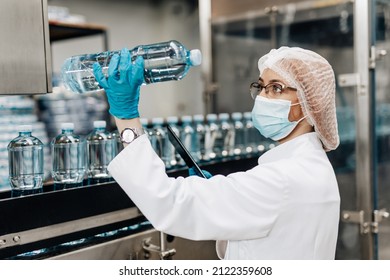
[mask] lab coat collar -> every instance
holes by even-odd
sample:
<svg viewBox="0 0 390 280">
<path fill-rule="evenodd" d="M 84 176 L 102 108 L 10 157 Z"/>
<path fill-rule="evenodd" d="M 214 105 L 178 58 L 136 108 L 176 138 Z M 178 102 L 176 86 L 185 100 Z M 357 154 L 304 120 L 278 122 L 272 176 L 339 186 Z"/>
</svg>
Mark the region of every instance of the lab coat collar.
<svg viewBox="0 0 390 280">
<path fill-rule="evenodd" d="M 311 133 L 306 133 L 284 143 L 278 145 L 265 153 L 259 157 L 258 162 L 260 164 L 268 163 L 282 159 L 293 157 L 300 154 L 305 153 L 310 149 L 316 150 L 319 149 L 323 150 L 322 144 L 318 137 L 317 132 L 309 132 Z"/>
</svg>

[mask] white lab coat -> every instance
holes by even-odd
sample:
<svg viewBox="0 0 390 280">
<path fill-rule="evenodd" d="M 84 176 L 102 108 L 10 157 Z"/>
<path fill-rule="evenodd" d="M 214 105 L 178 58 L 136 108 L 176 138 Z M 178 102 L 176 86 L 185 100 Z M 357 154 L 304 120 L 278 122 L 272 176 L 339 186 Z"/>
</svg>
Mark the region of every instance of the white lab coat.
<svg viewBox="0 0 390 280">
<path fill-rule="evenodd" d="M 168 177 L 163 163 L 153 150 L 146 135 L 141 136 L 123 150 L 110 164 L 108 168 L 113 177 L 156 229 L 172 235 L 194 240 L 228 240 L 225 256 L 223 250 L 216 250 L 220 257 L 226 259 L 334 259 L 338 229 L 340 200 L 338 187 L 334 171 L 315 132 L 302 135 L 278 146 L 265 153 L 259 158 L 257 166 L 245 172 L 236 172 L 227 176 L 217 175 L 207 180 L 196 176 L 173 178 Z"/>
</svg>

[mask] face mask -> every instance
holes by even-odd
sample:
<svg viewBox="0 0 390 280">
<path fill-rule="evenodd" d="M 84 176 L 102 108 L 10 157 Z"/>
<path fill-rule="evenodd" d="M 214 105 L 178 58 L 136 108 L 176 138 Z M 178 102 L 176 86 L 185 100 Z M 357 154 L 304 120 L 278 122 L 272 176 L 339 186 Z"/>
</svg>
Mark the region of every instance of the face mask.
<svg viewBox="0 0 390 280">
<path fill-rule="evenodd" d="M 254 125 L 264 137 L 269 138 L 275 141 L 282 139 L 290 134 L 300 121 L 306 117 L 304 117 L 297 121 L 289 121 L 288 116 L 290 111 L 290 107 L 300 103 L 291 104 L 291 101 L 279 99 L 269 99 L 262 96 L 256 96 L 255 103 L 252 112 L 252 119 Z"/>
</svg>

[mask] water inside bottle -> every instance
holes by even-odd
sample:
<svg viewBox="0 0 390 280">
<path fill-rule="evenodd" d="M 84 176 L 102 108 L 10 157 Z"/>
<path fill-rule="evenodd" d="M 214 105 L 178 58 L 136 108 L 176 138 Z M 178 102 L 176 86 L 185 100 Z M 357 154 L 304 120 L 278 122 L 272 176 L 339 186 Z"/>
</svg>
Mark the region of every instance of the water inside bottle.
<svg viewBox="0 0 390 280">
<path fill-rule="evenodd" d="M 37 138 L 31 135 L 31 125 L 28 129 L 24 131 L 20 130 L 19 136 L 15 138 L 9 143 L 8 148 L 9 170 L 9 178 L 12 189 L 14 191 L 13 195 L 20 195 L 40 192 L 43 184 L 44 172 L 44 162 L 43 143 Z"/>
<path fill-rule="evenodd" d="M 140 46 L 136 47 L 130 51 L 133 63 L 138 56 L 144 57 L 144 80 L 143 84 L 147 84 L 175 80 L 181 80 L 187 73 L 190 67 L 199 65 L 201 62 L 201 54 L 199 50 L 193 50 L 189 51 L 177 41 L 170 41 L 161 43 Z M 108 72 L 108 66 L 113 55 L 120 54 L 120 51 L 109 51 L 101 53 L 75 56 L 66 59 L 62 67 L 62 79 L 66 88 L 76 93 L 95 92 L 99 92 L 103 91 L 94 77 L 93 68 L 93 63 L 98 62 L 102 68 L 103 73 L 107 78 Z"/>
</svg>

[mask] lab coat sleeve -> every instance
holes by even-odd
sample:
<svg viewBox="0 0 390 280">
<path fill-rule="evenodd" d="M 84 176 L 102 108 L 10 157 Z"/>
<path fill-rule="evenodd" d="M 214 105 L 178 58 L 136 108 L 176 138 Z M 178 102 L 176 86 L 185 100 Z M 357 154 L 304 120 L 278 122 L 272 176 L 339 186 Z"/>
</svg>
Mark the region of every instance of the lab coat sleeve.
<svg viewBox="0 0 390 280">
<path fill-rule="evenodd" d="M 258 166 L 246 172 L 234 173 L 228 176 L 216 175 L 209 179 L 205 179 L 197 176 L 170 178 L 166 173 L 164 164 L 154 151 L 147 137 L 143 135 L 125 148 L 110 164 L 108 168 L 114 178 L 140 210 L 156 229 L 172 235 L 194 240 L 217 240 L 221 239 L 238 240 L 260 238 L 268 234 L 276 220 L 288 195 L 283 177 L 272 168 Z"/>
</svg>

